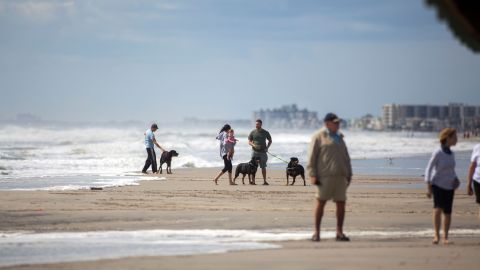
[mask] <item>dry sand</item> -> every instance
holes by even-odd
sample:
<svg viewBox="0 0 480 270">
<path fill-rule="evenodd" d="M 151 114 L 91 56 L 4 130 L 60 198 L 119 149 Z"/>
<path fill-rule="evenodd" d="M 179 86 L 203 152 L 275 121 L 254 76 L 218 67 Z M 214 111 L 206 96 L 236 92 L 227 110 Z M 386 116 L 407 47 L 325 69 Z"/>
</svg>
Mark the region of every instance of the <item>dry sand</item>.
<svg viewBox="0 0 480 270">
<path fill-rule="evenodd" d="M 218 169 L 177 169 L 163 181 L 142 181 L 140 186 L 109 188 L 98 191 L 83 190 L 77 191 L 0 191 L 0 231 L 26 231 L 45 232 L 109 230 L 170 229 L 309 229 L 312 225 L 315 188 L 298 180 L 295 186 L 285 186 L 286 181 L 282 170 L 269 170 L 268 174 L 270 186 L 256 186 L 246 185 L 230 186 L 225 175 L 216 186 L 212 180 Z M 447 246 L 431 246 L 431 238 L 385 239 L 353 238 L 351 243 L 338 243 L 329 239 L 316 244 L 306 240 L 282 242 L 282 249 L 233 252 L 213 255 L 139 257 L 96 261 L 17 266 L 4 269 L 255 269 L 452 269 L 457 266 L 466 269 L 477 269 L 480 264 L 480 238 L 462 237 L 453 235 L 449 236 L 455 244 Z M 421 179 L 356 176 L 348 192 L 347 213 L 344 232 L 351 230 L 415 230 L 431 228 L 432 201 L 426 198 Z M 458 191 L 455 198 L 452 229 L 479 229 L 478 208 L 472 197 L 467 197 L 463 189 Z M 322 229 L 334 230 L 335 224 L 334 203 L 328 203 Z"/>
</svg>

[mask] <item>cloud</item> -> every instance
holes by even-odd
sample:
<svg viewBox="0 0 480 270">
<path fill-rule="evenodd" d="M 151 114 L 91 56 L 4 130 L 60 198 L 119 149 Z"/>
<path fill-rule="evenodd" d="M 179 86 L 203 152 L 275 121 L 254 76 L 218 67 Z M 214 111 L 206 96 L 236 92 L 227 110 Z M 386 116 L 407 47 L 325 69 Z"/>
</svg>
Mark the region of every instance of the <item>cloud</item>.
<svg viewBox="0 0 480 270">
<path fill-rule="evenodd" d="M 172 2 L 156 2 L 155 5 L 156 9 L 163 11 L 177 11 L 181 9 L 181 6 L 175 3 L 175 4 Z"/>
<path fill-rule="evenodd" d="M 72 13 L 75 7 L 75 3 L 73 0 L 61 1 L 54 1 L 31 0 L 27 1 L 15 1 L 5 3 L 0 10 L 4 9 L 5 10 L 7 9 L 27 19 L 37 22 L 48 22 L 56 19 L 59 15 Z"/>
<path fill-rule="evenodd" d="M 99 34 L 99 37 L 104 39 L 106 40 L 119 41 L 123 41 L 131 43 L 141 44 L 150 43 L 154 43 L 163 41 L 164 39 L 161 38 L 154 35 L 150 35 L 145 33 L 141 33 L 133 31 L 126 29 L 122 29 L 124 30 L 116 30 L 114 31 L 106 32 Z"/>
<path fill-rule="evenodd" d="M 347 27 L 350 29 L 355 32 L 364 33 L 381 33 L 386 31 L 387 29 L 386 25 L 375 24 L 367 22 L 359 21 L 358 21 L 350 23 Z"/>
</svg>

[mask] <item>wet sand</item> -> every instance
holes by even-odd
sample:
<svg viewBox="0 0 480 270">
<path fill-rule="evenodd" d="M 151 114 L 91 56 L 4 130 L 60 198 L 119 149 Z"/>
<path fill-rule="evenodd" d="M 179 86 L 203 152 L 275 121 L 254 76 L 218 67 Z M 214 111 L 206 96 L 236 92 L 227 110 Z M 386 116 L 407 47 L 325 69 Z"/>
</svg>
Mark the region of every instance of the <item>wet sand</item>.
<svg viewBox="0 0 480 270">
<path fill-rule="evenodd" d="M 175 169 L 173 175 L 164 175 L 168 180 L 152 181 L 142 181 L 140 185 L 99 190 L 59 191 L 0 191 L 0 232 L 28 231 L 45 232 L 162 229 L 232 229 L 261 230 L 278 229 L 307 230 L 312 228 L 315 187 L 298 179 L 295 186 L 285 186 L 286 182 L 283 170 L 270 170 L 268 174 L 270 186 L 242 185 L 238 178 L 236 186 L 230 186 L 225 175 L 216 186 L 212 180 L 218 169 Z M 344 269 L 400 269 L 450 269 L 455 266 L 473 270 L 480 262 L 480 237 L 456 237 L 453 233 L 450 238 L 455 244 L 447 246 L 432 246 L 430 238 L 385 239 L 353 238 L 351 243 L 338 243 L 330 239 L 315 244 L 307 240 L 281 242 L 282 249 L 233 252 L 211 255 L 139 257 L 95 261 L 16 266 L 4 269 L 241 269 L 249 268 L 256 269 L 321 269 L 325 268 Z M 345 232 L 356 230 L 412 230 L 431 229 L 432 201 L 426 198 L 422 178 L 398 178 L 374 176 L 356 176 L 348 192 Z M 479 229 L 478 208 L 473 198 L 466 195 L 463 186 L 455 196 L 452 229 Z M 330 231 L 335 229 L 335 217 L 334 204 L 329 202 L 321 228 Z"/>
</svg>

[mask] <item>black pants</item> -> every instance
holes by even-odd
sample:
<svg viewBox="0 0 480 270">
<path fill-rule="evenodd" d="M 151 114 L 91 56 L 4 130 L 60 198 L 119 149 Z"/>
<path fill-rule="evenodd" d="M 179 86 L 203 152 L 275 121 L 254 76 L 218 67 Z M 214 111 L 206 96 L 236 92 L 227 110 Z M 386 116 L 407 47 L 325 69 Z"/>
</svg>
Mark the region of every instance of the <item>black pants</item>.
<svg viewBox="0 0 480 270">
<path fill-rule="evenodd" d="M 479 205 L 480 203 L 480 183 L 478 183 L 478 182 L 474 180 L 473 183 L 473 187 L 476 198 L 476 201 Z"/>
<path fill-rule="evenodd" d="M 228 159 L 226 154 L 225 156 L 224 154 L 223 158 L 224 162 L 224 168 L 222 170 L 223 173 L 227 172 L 232 173 L 232 164 L 231 160 Z"/>
<path fill-rule="evenodd" d="M 435 185 L 432 185 L 432 189 L 434 204 L 434 208 L 438 208 L 442 209 L 444 214 L 450 214 L 452 213 L 452 209 L 454 196 L 454 190 L 447 190 L 439 187 Z"/>
<path fill-rule="evenodd" d="M 151 166 L 152 166 L 152 172 L 154 173 L 158 172 L 157 171 L 156 154 L 153 148 L 146 148 L 146 149 L 148 156 L 145 162 L 145 165 L 142 171 L 142 172 L 146 173 L 147 169 Z"/>
</svg>

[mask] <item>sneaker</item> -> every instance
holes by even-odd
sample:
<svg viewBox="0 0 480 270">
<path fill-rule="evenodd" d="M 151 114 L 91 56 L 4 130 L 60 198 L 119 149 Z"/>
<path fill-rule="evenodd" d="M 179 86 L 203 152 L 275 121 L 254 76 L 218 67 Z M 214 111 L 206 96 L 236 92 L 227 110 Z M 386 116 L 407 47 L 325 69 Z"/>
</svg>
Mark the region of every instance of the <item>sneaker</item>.
<svg viewBox="0 0 480 270">
<path fill-rule="evenodd" d="M 348 237 L 344 234 L 340 235 L 337 235 L 336 237 L 336 241 L 346 242 L 350 241 L 349 237 Z"/>
</svg>

